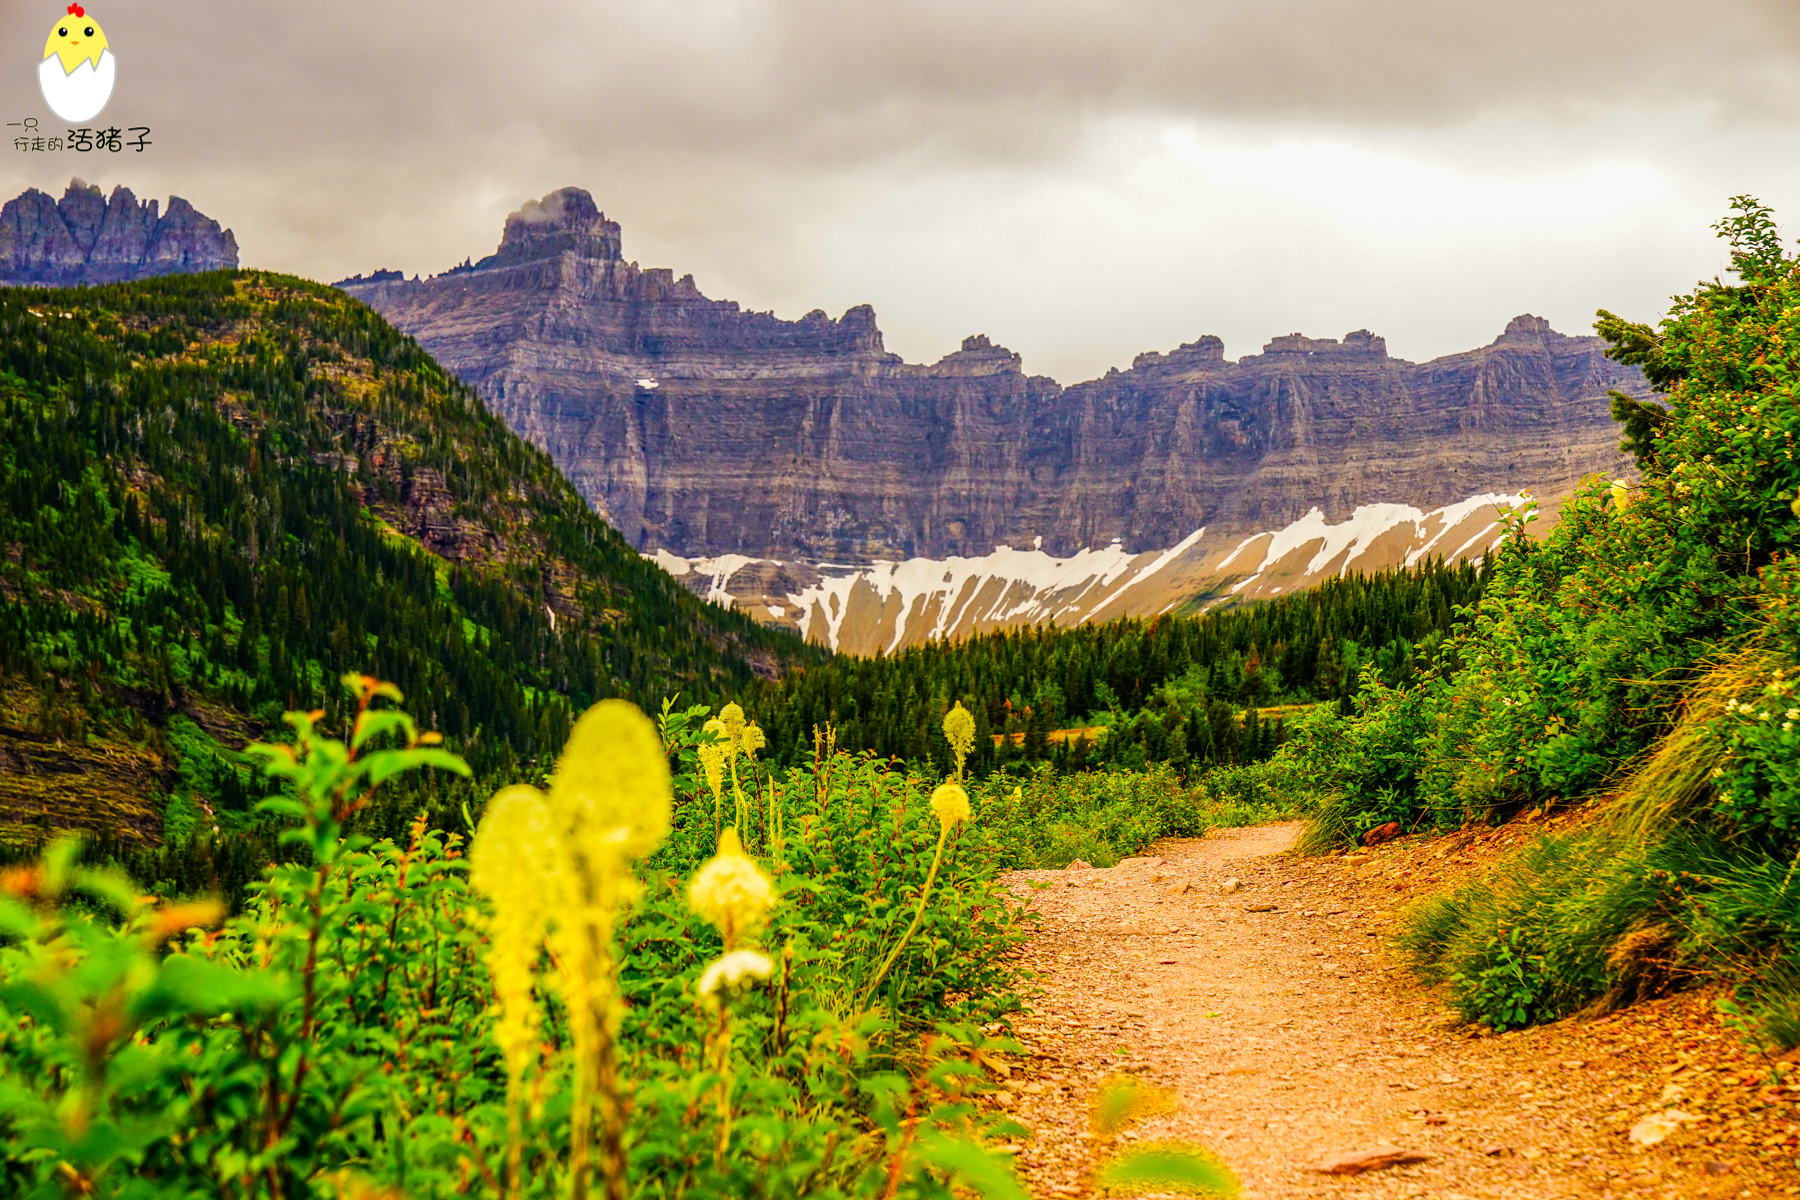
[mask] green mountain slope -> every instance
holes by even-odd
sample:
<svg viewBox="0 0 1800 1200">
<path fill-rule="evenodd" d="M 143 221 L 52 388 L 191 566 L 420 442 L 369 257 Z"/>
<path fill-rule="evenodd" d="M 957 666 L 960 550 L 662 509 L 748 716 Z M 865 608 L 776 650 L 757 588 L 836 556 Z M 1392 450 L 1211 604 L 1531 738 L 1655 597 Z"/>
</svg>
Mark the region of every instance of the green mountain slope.
<svg viewBox="0 0 1800 1200">
<path fill-rule="evenodd" d="M 240 822 L 255 786 L 232 750 L 271 727 L 284 709 L 330 707 L 342 672 L 362 669 L 399 684 L 414 710 L 485 776 L 514 771 L 561 746 L 574 713 L 601 696 L 625 695 L 647 706 L 674 692 L 713 698 L 820 653 L 697 599 L 633 551 L 585 505 L 543 454 L 509 432 L 470 391 L 364 305 L 324 285 L 258 272 L 217 272 L 87 290 L 0 290 L 0 842 L 34 841 L 45 828 L 78 825 L 137 842 Z M 445 782 L 421 785 L 441 804 Z"/>
</svg>

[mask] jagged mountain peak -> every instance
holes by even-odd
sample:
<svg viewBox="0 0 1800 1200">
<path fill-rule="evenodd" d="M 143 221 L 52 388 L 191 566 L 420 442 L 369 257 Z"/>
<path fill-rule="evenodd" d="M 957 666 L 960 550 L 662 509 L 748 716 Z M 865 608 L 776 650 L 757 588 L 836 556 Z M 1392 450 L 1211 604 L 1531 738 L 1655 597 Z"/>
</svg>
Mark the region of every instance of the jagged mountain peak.
<svg viewBox="0 0 1800 1200">
<path fill-rule="evenodd" d="M 114 283 L 155 276 L 237 267 L 238 249 L 233 232 L 197 211 L 187 200 L 173 195 L 161 215 L 157 200 L 139 201 L 128 187 L 116 186 L 107 198 L 97 186 L 75 176 L 59 201 L 32 187 L 0 208 L 0 284 L 66 286 Z"/>
<path fill-rule="evenodd" d="M 1522 314 L 1511 319 L 1501 334 L 1492 345 L 1497 346 L 1508 344 L 1531 345 L 1543 345 L 1547 339 L 1563 339 L 1567 336 L 1553 329 L 1547 319 L 1531 314 Z"/>
<path fill-rule="evenodd" d="M 1343 361 L 1383 361 L 1388 357 L 1384 338 L 1374 335 L 1365 328 L 1347 333 L 1342 340 L 1331 338 L 1310 338 L 1298 332 L 1275 337 L 1263 347 L 1261 358 L 1301 356 L 1326 356 Z"/>
<path fill-rule="evenodd" d="M 572 186 L 558 189 L 537 200 L 528 200 L 506 219 L 500 244 L 495 254 L 481 260 L 475 267 L 502 266 L 554 257 L 566 252 L 603 261 L 622 260 L 622 229 L 619 223 L 608 219 L 587 190 Z"/>
</svg>

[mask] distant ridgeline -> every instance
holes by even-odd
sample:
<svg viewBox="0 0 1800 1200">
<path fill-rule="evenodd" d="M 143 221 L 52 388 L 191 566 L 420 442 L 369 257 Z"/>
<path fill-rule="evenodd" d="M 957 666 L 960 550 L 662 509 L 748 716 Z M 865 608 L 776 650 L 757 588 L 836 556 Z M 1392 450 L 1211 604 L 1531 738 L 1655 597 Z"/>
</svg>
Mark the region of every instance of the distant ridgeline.
<svg viewBox="0 0 1800 1200">
<path fill-rule="evenodd" d="M 1112 764 L 1132 768 L 1165 761 L 1179 770 L 1266 758 L 1283 736 L 1277 712 L 1263 718 L 1257 710 L 1331 701 L 1349 712 L 1366 670 L 1388 687 L 1404 686 L 1440 660 L 1459 611 L 1478 601 L 1489 565 L 1429 559 L 1409 569 L 1334 577 L 1305 592 L 1205 616 L 1118 620 L 1063 629 L 1047 626 L 983 634 L 958 642 L 936 641 L 872 659 L 841 656 L 758 686 L 748 705 L 768 729 L 772 754 L 792 763 L 810 755 L 813 728 L 834 724 L 839 746 L 951 767 L 937 721 L 953 702 L 961 702 L 976 718 L 976 748 L 967 766 L 979 776 L 999 767 L 1048 761 L 1063 769 Z"/>
<path fill-rule="evenodd" d="M 268 273 L 211 272 L 75 291 L 0 289 L 0 843 L 30 841 L 63 826 L 85 827 L 128 842 L 234 827 L 260 788 L 230 750 L 277 731 L 282 710 L 341 707 L 340 673 L 362 669 L 400 685 L 408 706 L 486 777 L 459 794 L 440 780 L 401 793 L 392 812 L 370 817 L 378 831 L 548 765 L 578 711 L 600 697 L 623 695 L 652 708 L 666 695 L 715 699 L 821 652 L 697 599 L 620 541 L 537 450 L 508 432 L 474 394 L 379 317 L 338 290 Z"/>
<path fill-rule="evenodd" d="M 1489 345 L 1419 364 L 1390 357 L 1383 338 L 1359 329 L 1341 339 L 1280 335 L 1254 354 L 1229 357 L 1219 337 L 1203 336 L 1095 379 L 1067 385 L 1026 371 L 1020 355 L 977 334 L 934 364 L 912 364 L 889 352 L 869 306 L 787 320 L 703 295 L 693 276 L 626 260 L 621 229 L 584 190 L 566 187 L 510 215 L 495 253 L 423 280 L 390 271 L 341 281 L 477 390 L 515 430 L 546 450 L 581 492 L 637 548 L 685 575 L 696 559 L 719 560 L 687 576 L 701 590 L 725 590 L 769 619 L 794 625 L 812 610 L 805 594 L 825 563 L 837 566 L 986 556 L 1002 545 L 1063 558 L 1115 544 L 1128 556 L 1184 547 L 1192 558 L 1221 558 L 1244 539 L 1290 527 L 1315 509 L 1334 525 L 1368 505 L 1407 505 L 1426 513 L 1485 495 L 1563 496 L 1587 473 L 1623 469 L 1606 393 L 1650 394 L 1637 368 L 1605 358 L 1599 338 L 1562 335 L 1537 316 L 1516 316 Z M 1159 586 L 1121 606 L 1141 616 L 1161 612 L 1175 596 Z"/>
<path fill-rule="evenodd" d="M 171 197 L 167 210 L 159 218 L 157 201 L 139 202 L 128 188 L 116 187 L 107 199 L 99 188 L 74 178 L 60 201 L 32 188 L 0 207 L 0 284 L 66 286 L 114 283 L 158 276 L 237 267 L 238 249 L 233 233 L 202 214 L 181 197 Z"/>
</svg>

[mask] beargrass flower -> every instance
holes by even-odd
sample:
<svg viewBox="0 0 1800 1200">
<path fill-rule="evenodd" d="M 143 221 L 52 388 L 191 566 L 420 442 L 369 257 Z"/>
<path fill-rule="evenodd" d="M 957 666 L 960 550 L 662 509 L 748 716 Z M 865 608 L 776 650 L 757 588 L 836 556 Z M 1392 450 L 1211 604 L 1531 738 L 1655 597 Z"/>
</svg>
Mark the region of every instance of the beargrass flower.
<svg viewBox="0 0 1800 1200">
<path fill-rule="evenodd" d="M 767 745 L 766 734 L 756 722 L 750 721 L 744 725 L 740 737 L 740 741 L 745 754 L 752 756 Z"/>
<path fill-rule="evenodd" d="M 974 718 L 958 700 L 945 716 L 941 727 L 957 761 L 957 778 L 961 780 L 966 759 L 973 749 L 975 734 Z"/>
<path fill-rule="evenodd" d="M 959 784 L 947 783 L 934 790 L 930 805 L 939 822 L 940 831 L 933 859 L 920 892 L 918 904 L 911 922 L 862 991 L 864 1003 L 872 997 L 903 949 L 920 925 L 943 859 L 950 831 L 958 823 L 970 820 L 971 810 L 967 793 Z"/>
<path fill-rule="evenodd" d="M 773 884 L 744 852 L 735 828 L 727 827 L 720 836 L 717 852 L 699 871 L 689 885 L 690 908 L 720 931 L 728 951 L 735 949 L 738 938 L 760 926 L 766 919 L 776 900 Z"/>
<path fill-rule="evenodd" d="M 966 792 L 959 784 L 947 783 L 935 789 L 930 801 L 931 808 L 945 831 L 957 824 L 969 820 L 971 816 L 970 802 Z"/>
<path fill-rule="evenodd" d="M 534 969 L 545 937 L 547 881 L 554 891 L 555 849 L 548 806 L 542 793 L 527 785 L 500 790 L 490 801 L 469 845 L 470 883 L 489 898 L 494 911 L 485 921 L 489 941 L 486 958 L 499 1008 L 495 1031 L 507 1073 L 508 1152 L 506 1162 L 506 1196 L 517 1196 L 522 1150 L 521 1108 L 524 1075 L 538 1045 L 539 1012 L 534 996 Z"/>
<path fill-rule="evenodd" d="M 538 1014 L 533 998 L 534 969 L 544 937 L 546 918 L 544 887 L 548 868 L 550 816 L 542 794 L 528 785 L 505 788 L 493 797 L 472 839 L 469 854 L 471 884 L 490 899 L 494 911 L 486 922 L 489 938 L 487 961 L 501 1012 L 495 1031 L 511 1080 L 520 1081 L 535 1049 Z"/>
<path fill-rule="evenodd" d="M 639 891 L 631 862 L 650 854 L 669 832 L 672 795 L 668 764 L 656 726 L 634 704 L 610 699 L 590 708 L 575 724 L 552 779 L 548 797 L 552 844 L 560 851 L 549 875 L 556 923 L 552 935 L 576 1058 L 570 1167 L 582 1194 L 589 1169 L 588 1140 L 598 1107 L 599 1174 L 602 1179 L 624 1179 L 624 1101 L 617 1073 L 616 1041 L 622 1017 L 612 936 L 619 912 Z"/>
<path fill-rule="evenodd" d="M 714 795 L 716 807 L 722 804 L 722 792 L 725 768 L 725 751 L 722 745 L 713 743 L 699 745 L 697 754 L 709 788 Z"/>
<path fill-rule="evenodd" d="M 574 839 L 569 848 L 588 857 L 590 871 L 604 858 L 623 860 L 643 858 L 657 847 L 669 832 L 671 802 L 670 775 L 656 727 L 636 706 L 622 700 L 607 700 L 593 706 L 577 721 L 550 784 L 549 803 L 558 834 Z"/>
<path fill-rule="evenodd" d="M 721 710 L 718 718 L 728 739 L 736 746 L 741 746 L 743 732 L 746 724 L 745 715 L 740 705 L 734 702 L 724 706 Z"/>
<path fill-rule="evenodd" d="M 701 996 L 712 996 L 723 986 L 727 990 L 733 989 L 746 979 L 768 979 L 772 972 L 772 963 L 768 956 L 757 951 L 737 950 L 725 954 L 710 964 L 698 982 L 697 991 Z"/>
</svg>

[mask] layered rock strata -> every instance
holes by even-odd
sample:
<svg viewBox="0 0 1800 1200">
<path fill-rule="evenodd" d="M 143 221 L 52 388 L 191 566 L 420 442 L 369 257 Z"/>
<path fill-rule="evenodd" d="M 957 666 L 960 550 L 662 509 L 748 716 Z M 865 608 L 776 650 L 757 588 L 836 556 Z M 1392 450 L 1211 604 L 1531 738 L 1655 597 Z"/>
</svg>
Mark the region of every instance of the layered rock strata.
<svg viewBox="0 0 1800 1200">
<path fill-rule="evenodd" d="M 1203 527 L 1226 540 L 1284 528 L 1318 509 L 1326 521 L 1345 522 L 1359 507 L 1395 503 L 1428 512 L 1481 494 L 1564 493 L 1585 473 L 1622 469 L 1606 390 L 1648 394 L 1640 373 L 1604 358 L 1598 338 L 1564 336 L 1534 316 L 1516 317 L 1490 346 L 1416 365 L 1388 356 L 1383 339 L 1361 330 L 1340 340 L 1288 334 L 1233 362 L 1216 336 L 1136 358 L 1130 369 L 1069 386 L 1026 373 L 1018 355 L 977 335 L 934 365 L 908 364 L 886 350 L 870 307 L 788 321 L 703 296 L 692 278 L 624 260 L 620 231 L 581 189 L 564 189 L 512 215 L 495 254 L 429 279 L 370 278 L 343 283 L 472 384 L 516 430 L 546 449 L 592 504 L 642 550 L 699 559 L 731 555 L 785 562 L 850 564 L 987 555 L 1002 544 L 1064 557 L 1116 543 L 1128 555 L 1164 550 Z"/>
<path fill-rule="evenodd" d="M 238 250 L 234 235 L 178 197 L 171 197 L 167 210 L 159 215 L 157 201 L 139 202 L 128 188 L 117 186 L 107 198 L 98 187 L 75 178 L 59 201 L 33 188 L 0 207 L 0 284 L 68 286 L 124 282 L 148 277 L 237 267 Z"/>
</svg>

